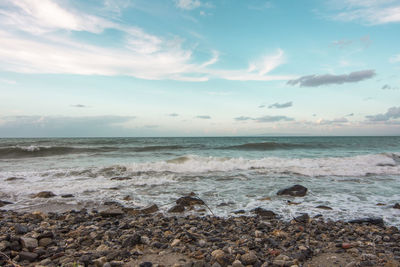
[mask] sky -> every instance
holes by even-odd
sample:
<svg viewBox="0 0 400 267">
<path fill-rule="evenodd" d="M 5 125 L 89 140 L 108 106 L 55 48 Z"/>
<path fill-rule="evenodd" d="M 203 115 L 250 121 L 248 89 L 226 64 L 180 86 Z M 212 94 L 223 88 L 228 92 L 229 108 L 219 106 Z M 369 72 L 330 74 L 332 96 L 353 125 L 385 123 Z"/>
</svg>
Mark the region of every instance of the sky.
<svg viewBox="0 0 400 267">
<path fill-rule="evenodd" d="M 221 0 L 215 1 L 195 0 L 0 0 L 0 137 L 92 137 L 125 136 L 239 136 L 282 135 L 400 135 L 400 0 Z"/>
</svg>

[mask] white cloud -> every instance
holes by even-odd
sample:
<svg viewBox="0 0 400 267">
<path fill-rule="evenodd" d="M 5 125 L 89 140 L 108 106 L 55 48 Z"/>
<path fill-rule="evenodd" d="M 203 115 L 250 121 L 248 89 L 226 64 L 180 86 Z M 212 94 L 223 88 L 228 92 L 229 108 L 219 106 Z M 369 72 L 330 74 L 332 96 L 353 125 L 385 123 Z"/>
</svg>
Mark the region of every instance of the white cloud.
<svg viewBox="0 0 400 267">
<path fill-rule="evenodd" d="M 400 54 L 398 55 L 396 55 L 390 58 L 390 62 L 393 63 L 395 63 L 400 62 Z"/>
<path fill-rule="evenodd" d="M 17 84 L 17 82 L 13 80 L 5 79 L 0 78 L 0 82 L 10 84 Z"/>
<path fill-rule="evenodd" d="M 340 12 L 332 16 L 334 19 L 344 21 L 358 21 L 363 23 L 375 25 L 380 24 L 393 23 L 400 22 L 400 5 L 398 1 L 394 0 L 341 0 L 339 6 Z"/>
<path fill-rule="evenodd" d="M 202 6 L 202 2 L 199 0 L 176 0 L 175 3 L 177 7 L 186 10 L 190 10 L 198 8 Z"/>
<path fill-rule="evenodd" d="M 62 6 L 54 0 L 35 1 L 31 0 L 6 0 L 0 4 L 0 30 L 0 66 L 1 70 L 24 73 L 72 74 L 87 75 L 124 75 L 144 79 L 156 80 L 165 79 L 200 82 L 215 78 L 219 78 L 231 80 L 253 80 L 262 81 L 291 79 L 286 75 L 271 76 L 267 74 L 280 65 L 284 63 L 284 53 L 280 48 L 275 54 L 263 57 L 258 61 L 251 63 L 249 69 L 235 70 L 209 68 L 219 61 L 219 51 L 210 51 L 211 58 L 204 62 L 195 63 L 195 49 L 183 48 L 184 40 L 177 37 L 170 39 L 148 33 L 137 27 L 124 25 L 119 23 L 86 13 L 68 6 Z M 123 36 L 121 43 L 118 48 L 103 47 L 99 44 L 89 44 L 72 38 L 70 32 L 83 31 L 92 33 L 101 36 L 105 29 L 113 29 L 121 32 Z M 188 7 L 198 5 L 196 1 L 179 1 Z"/>
</svg>

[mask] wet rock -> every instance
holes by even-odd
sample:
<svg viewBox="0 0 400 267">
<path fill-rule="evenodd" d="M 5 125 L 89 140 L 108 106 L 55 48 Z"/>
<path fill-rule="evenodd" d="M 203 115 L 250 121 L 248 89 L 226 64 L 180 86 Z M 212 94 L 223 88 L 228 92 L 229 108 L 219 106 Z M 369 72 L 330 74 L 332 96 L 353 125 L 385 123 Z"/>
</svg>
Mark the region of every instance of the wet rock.
<svg viewBox="0 0 400 267">
<path fill-rule="evenodd" d="M 31 250 L 32 249 L 36 249 L 34 248 L 38 247 L 38 241 L 36 239 L 27 237 L 20 237 L 20 242 L 22 246 L 23 247 Z"/>
<path fill-rule="evenodd" d="M 18 254 L 20 261 L 28 260 L 27 261 L 31 262 L 35 261 L 38 257 L 38 254 L 32 252 L 22 251 Z"/>
<path fill-rule="evenodd" d="M 100 215 L 103 217 L 115 217 L 120 216 L 125 214 L 123 210 L 119 208 L 111 208 L 100 212 Z"/>
<path fill-rule="evenodd" d="M 274 218 L 276 215 L 273 211 L 267 210 L 264 209 L 259 207 L 260 208 L 257 208 L 251 211 L 254 213 L 260 216 L 267 218 Z"/>
<path fill-rule="evenodd" d="M 308 223 L 310 219 L 309 215 L 307 213 L 303 213 L 303 214 L 294 218 L 295 221 L 301 223 Z"/>
<path fill-rule="evenodd" d="M 53 192 L 49 191 L 44 191 L 40 192 L 34 195 L 33 198 L 50 198 L 56 196 Z"/>
<path fill-rule="evenodd" d="M 24 178 L 16 177 L 10 177 L 4 180 L 7 181 L 11 181 L 20 180 L 24 180 Z"/>
<path fill-rule="evenodd" d="M 196 197 L 190 196 L 185 196 L 176 200 L 176 204 L 184 206 L 202 205 L 205 205 L 204 201 Z"/>
<path fill-rule="evenodd" d="M 138 266 L 141 267 L 151 267 L 154 265 L 150 262 L 143 262 Z"/>
<path fill-rule="evenodd" d="M 159 209 L 157 205 L 155 204 L 152 205 L 147 207 L 140 210 L 141 214 L 150 214 L 158 211 Z"/>
<path fill-rule="evenodd" d="M 364 218 L 360 219 L 350 220 L 349 223 L 350 223 L 365 224 L 363 223 L 377 225 L 382 227 L 384 226 L 384 222 L 382 218 Z"/>
<path fill-rule="evenodd" d="M 400 204 L 398 203 L 397 203 L 392 207 L 395 209 L 400 209 Z"/>
<path fill-rule="evenodd" d="M 185 206 L 181 205 L 176 205 L 174 206 L 167 211 L 170 213 L 180 213 L 185 211 Z"/>
<path fill-rule="evenodd" d="M 235 214 L 245 214 L 245 210 L 238 210 L 236 211 L 232 212 Z"/>
<path fill-rule="evenodd" d="M 6 205 L 13 204 L 12 202 L 0 200 L 0 207 L 2 207 Z"/>
<path fill-rule="evenodd" d="M 326 210 L 332 210 L 332 208 L 328 206 L 322 205 L 320 205 L 315 208 Z"/>
<path fill-rule="evenodd" d="M 75 196 L 72 194 L 64 194 L 60 196 L 63 198 L 72 198 Z"/>
<path fill-rule="evenodd" d="M 128 195 L 124 197 L 123 200 L 126 201 L 130 201 L 133 199 Z"/>
<path fill-rule="evenodd" d="M 122 181 L 125 180 L 130 180 L 133 178 L 129 177 L 114 177 L 110 179 L 113 180 Z"/>
<path fill-rule="evenodd" d="M 306 195 L 308 189 L 305 187 L 301 185 L 295 185 L 288 188 L 282 189 L 277 192 L 277 195 L 288 195 L 296 197 L 302 197 Z"/>
</svg>

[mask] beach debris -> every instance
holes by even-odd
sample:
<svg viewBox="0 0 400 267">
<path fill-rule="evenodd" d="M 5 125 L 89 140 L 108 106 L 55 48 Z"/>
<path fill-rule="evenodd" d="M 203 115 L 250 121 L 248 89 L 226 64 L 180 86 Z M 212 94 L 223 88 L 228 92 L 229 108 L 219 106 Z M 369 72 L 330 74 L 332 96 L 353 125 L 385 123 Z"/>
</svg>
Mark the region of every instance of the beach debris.
<svg viewBox="0 0 400 267">
<path fill-rule="evenodd" d="M 50 198 L 56 196 L 53 192 L 49 191 L 44 191 L 40 192 L 34 195 L 33 198 Z"/>
<path fill-rule="evenodd" d="M 287 188 L 279 190 L 277 193 L 277 195 L 288 195 L 296 197 L 301 197 L 305 196 L 308 190 L 306 187 L 297 184 Z"/>
</svg>

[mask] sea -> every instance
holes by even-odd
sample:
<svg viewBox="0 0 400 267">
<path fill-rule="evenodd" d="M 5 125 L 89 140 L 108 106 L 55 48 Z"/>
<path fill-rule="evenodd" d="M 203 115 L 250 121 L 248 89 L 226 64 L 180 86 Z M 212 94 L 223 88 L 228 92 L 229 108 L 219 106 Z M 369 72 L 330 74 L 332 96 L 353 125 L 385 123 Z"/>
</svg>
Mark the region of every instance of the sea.
<svg viewBox="0 0 400 267">
<path fill-rule="evenodd" d="M 106 202 L 116 202 L 127 207 L 143 207 L 156 203 L 162 212 L 167 212 L 177 198 L 193 192 L 204 201 L 216 216 L 239 216 L 234 213 L 242 209 L 246 215 L 252 215 L 252 210 L 258 207 L 274 211 L 282 220 L 289 220 L 303 212 L 313 216 L 322 215 L 325 219 L 346 220 L 368 217 L 382 217 L 388 225 L 400 226 L 400 210 L 392 208 L 395 203 L 400 203 L 400 137 L 257 137 L 114 138 L 68 138 L 0 139 L 0 200 L 13 202 L 0 209 L 27 211 L 48 207 L 55 211 L 65 208 L 84 207 L 89 208 Z M 308 188 L 307 196 L 303 197 L 278 196 L 276 191 L 299 183 Z M 58 196 L 46 199 L 31 197 L 41 191 L 51 191 Z M 320 210 L 319 205 L 329 206 L 333 210 Z M 62 198 L 67 194 L 73 194 L 73 198 Z M 210 214 L 208 208 L 204 214 Z"/>
</svg>

